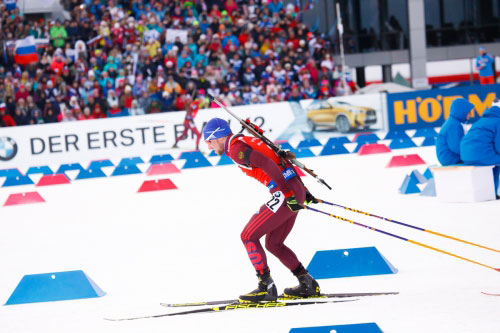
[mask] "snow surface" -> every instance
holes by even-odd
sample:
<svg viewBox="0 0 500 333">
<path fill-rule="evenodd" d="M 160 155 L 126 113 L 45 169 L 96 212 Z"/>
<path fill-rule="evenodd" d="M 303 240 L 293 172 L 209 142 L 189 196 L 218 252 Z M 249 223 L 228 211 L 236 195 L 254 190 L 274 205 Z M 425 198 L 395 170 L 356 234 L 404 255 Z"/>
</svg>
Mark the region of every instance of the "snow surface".
<svg viewBox="0 0 500 333">
<path fill-rule="evenodd" d="M 0 332 L 288 332 L 291 328 L 376 322 L 384 332 L 500 332 L 500 297 L 482 295 L 481 291 L 500 292 L 500 273 L 444 254 L 310 211 L 301 212 L 287 243 L 306 266 L 316 251 L 374 246 L 399 270 L 398 274 L 319 280 L 323 292 L 400 291 L 396 296 L 366 297 L 354 302 L 286 308 L 241 310 L 229 312 L 115 322 L 102 319 L 166 313 L 178 310 L 161 307 L 159 302 L 182 302 L 233 298 L 255 288 L 257 281 L 240 239 L 240 233 L 249 218 L 270 195 L 264 187 L 241 173 L 235 165 L 185 170 L 168 176 L 148 177 L 144 174 L 74 181 L 70 184 L 44 187 L 25 186 L 0 189 L 0 204 L 4 203 L 10 193 L 37 190 L 47 203 L 0 208 L 0 301 L 4 304 L 24 275 L 81 269 L 108 294 L 101 298 L 20 305 L 0 306 Z M 301 160 L 333 186 L 333 191 L 329 191 L 308 176 L 305 181 L 312 193 L 323 199 L 495 248 L 500 248 L 500 201 L 467 204 L 441 203 L 436 198 L 402 194 L 397 193 L 405 175 L 416 169 L 423 173 L 425 166 L 386 168 L 391 156 L 417 152 L 429 165 L 437 163 L 433 147 L 401 149 L 388 154 L 361 156 L 354 154 L 311 158 Z M 324 205 L 314 207 L 495 267 L 500 267 L 500 254 L 460 243 L 420 231 Z M 269 265 L 279 290 L 296 284 L 295 277 L 269 254 Z M 136 193 L 144 180 L 168 177 L 178 186 L 178 190 Z"/>
</svg>

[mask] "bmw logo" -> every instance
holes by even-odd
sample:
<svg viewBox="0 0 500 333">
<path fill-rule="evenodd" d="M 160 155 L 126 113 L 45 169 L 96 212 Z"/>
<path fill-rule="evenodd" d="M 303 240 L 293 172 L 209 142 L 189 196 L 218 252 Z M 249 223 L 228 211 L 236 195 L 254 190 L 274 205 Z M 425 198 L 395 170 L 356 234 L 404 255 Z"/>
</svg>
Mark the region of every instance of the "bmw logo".
<svg viewBox="0 0 500 333">
<path fill-rule="evenodd" d="M 18 149 L 17 143 L 11 138 L 9 137 L 0 137 L 0 161 L 8 161 L 12 159 L 17 155 Z"/>
</svg>

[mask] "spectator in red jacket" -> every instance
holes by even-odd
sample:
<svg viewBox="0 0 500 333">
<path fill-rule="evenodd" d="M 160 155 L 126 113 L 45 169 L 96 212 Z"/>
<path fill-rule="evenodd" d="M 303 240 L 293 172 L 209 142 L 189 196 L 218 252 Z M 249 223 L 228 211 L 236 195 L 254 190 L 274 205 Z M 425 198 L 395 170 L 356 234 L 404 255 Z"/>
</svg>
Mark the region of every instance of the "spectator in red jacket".
<svg viewBox="0 0 500 333">
<path fill-rule="evenodd" d="M 19 90 L 16 92 L 15 99 L 17 103 L 20 99 L 26 100 L 29 95 L 29 92 L 28 92 L 23 84 L 22 83 L 19 87 Z"/>
<path fill-rule="evenodd" d="M 105 114 L 102 109 L 100 104 L 98 102 L 96 105 L 95 103 L 94 109 L 92 114 L 93 118 L 91 119 L 96 119 L 107 118 L 106 112 Z"/>
<path fill-rule="evenodd" d="M 7 112 L 5 103 L 1 103 L 0 106 L 0 127 L 7 127 L 16 126 L 16 124 L 11 115 L 10 116 Z"/>
<path fill-rule="evenodd" d="M 51 69 L 55 72 L 62 73 L 63 69 L 65 64 L 63 58 L 61 54 L 57 54 L 54 59 L 51 65 Z"/>
</svg>

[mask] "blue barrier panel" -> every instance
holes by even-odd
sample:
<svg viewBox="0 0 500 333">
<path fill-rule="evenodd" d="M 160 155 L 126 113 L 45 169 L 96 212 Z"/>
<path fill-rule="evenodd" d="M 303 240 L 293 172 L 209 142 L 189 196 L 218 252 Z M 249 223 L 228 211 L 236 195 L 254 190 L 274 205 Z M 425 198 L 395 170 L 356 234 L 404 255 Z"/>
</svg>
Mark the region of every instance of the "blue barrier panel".
<svg viewBox="0 0 500 333">
<path fill-rule="evenodd" d="M 496 97 L 500 95 L 500 84 L 494 84 L 492 85 L 478 85 L 445 89 L 435 89 L 401 93 L 395 93 L 387 94 L 387 101 L 388 123 L 390 131 L 424 128 L 437 127 L 442 125 L 449 115 L 452 102 L 458 97 L 462 97 L 467 99 L 475 106 L 473 115 L 470 120 L 473 122 L 480 118 L 486 108 L 489 108 Z"/>
<path fill-rule="evenodd" d="M 297 144 L 297 148 L 305 148 L 318 146 L 322 146 L 322 144 L 318 141 L 320 140 L 314 139 L 307 139 L 300 141 L 298 145 Z"/>
<path fill-rule="evenodd" d="M 56 174 L 64 173 L 67 171 L 71 171 L 78 170 L 80 171 L 85 169 L 78 163 L 74 163 L 72 164 L 64 164 L 60 165 L 60 166 L 56 172 Z"/>
<path fill-rule="evenodd" d="M 329 139 L 325 145 L 325 146 L 328 145 L 338 144 L 351 143 L 351 142 L 346 136 L 343 136 L 339 137 L 333 137 Z"/>
<path fill-rule="evenodd" d="M 112 176 L 128 175 L 133 174 L 138 174 L 143 172 L 138 168 L 136 164 L 119 164 L 115 169 L 112 174 Z"/>
<path fill-rule="evenodd" d="M 436 143 L 436 136 L 426 136 L 424 140 L 421 145 L 422 146 L 434 146 Z"/>
<path fill-rule="evenodd" d="M 292 150 L 295 154 L 297 158 L 315 157 L 315 155 L 310 149 L 306 148 L 298 148 Z"/>
<path fill-rule="evenodd" d="M 436 193 L 435 182 L 434 178 L 432 178 L 428 180 L 425 186 L 421 192 L 420 195 L 425 196 L 436 196 Z"/>
<path fill-rule="evenodd" d="M 315 279 L 337 278 L 372 275 L 389 274 L 394 274 L 398 270 L 391 265 L 380 253 L 375 247 L 365 247 L 363 248 L 358 248 L 322 251 L 317 251 L 308 266 L 307 269 Z"/>
<path fill-rule="evenodd" d="M 294 149 L 290 144 L 288 141 L 283 141 L 285 142 L 281 142 L 277 143 L 282 147 L 280 148 L 288 150 L 292 150 Z"/>
<path fill-rule="evenodd" d="M 411 172 L 410 177 L 413 177 L 416 181 L 417 183 L 422 184 L 426 183 L 428 179 L 417 170 L 415 169 Z"/>
<path fill-rule="evenodd" d="M 143 172 L 137 167 L 137 164 L 141 163 L 145 163 L 144 162 L 141 157 L 134 157 L 130 158 L 123 158 L 115 169 L 112 174 L 112 176 L 118 176 L 123 175 L 138 174 Z"/>
<path fill-rule="evenodd" d="M 19 283 L 5 305 L 22 304 L 29 303 L 68 300 L 99 297 L 106 295 L 82 270 L 73 271 L 59 272 L 39 274 L 25 275 Z"/>
<path fill-rule="evenodd" d="M 186 159 L 186 163 L 184 165 L 182 169 L 203 167 L 212 166 L 211 164 L 203 154 L 199 151 L 193 151 L 191 152 L 183 152 L 179 158 L 180 159 Z"/>
<path fill-rule="evenodd" d="M 325 145 L 321 152 L 320 152 L 319 156 L 329 155 L 342 154 L 349 154 L 349 152 L 344 146 L 342 143 L 337 143 L 333 144 L 329 144 Z"/>
<path fill-rule="evenodd" d="M 361 323 L 359 324 L 336 325 L 330 326 L 304 327 L 302 328 L 292 328 L 288 333 L 333 333 L 331 332 L 340 333 L 381 333 L 383 332 L 376 323 Z"/>
<path fill-rule="evenodd" d="M 399 192 L 402 194 L 409 194 L 418 193 L 421 191 L 420 190 L 417 185 L 419 182 L 415 177 L 409 176 L 407 175 L 404 180 L 400 188 L 399 187 Z"/>
<path fill-rule="evenodd" d="M 40 174 L 40 173 L 44 175 L 51 175 L 55 173 L 49 168 L 51 167 L 47 166 L 40 166 L 38 167 L 30 167 L 27 172 L 26 175 L 35 174 Z"/>
<path fill-rule="evenodd" d="M 358 134 L 354 142 L 359 143 L 357 144 L 372 143 L 377 143 L 380 139 L 376 134 L 372 133 L 368 134 Z"/>
<path fill-rule="evenodd" d="M 21 175 L 13 176 L 7 176 L 2 186 L 5 187 L 12 186 L 25 185 L 29 185 L 34 184 L 34 183 L 29 176 L 25 176 Z"/>
<path fill-rule="evenodd" d="M 165 154 L 161 155 L 153 155 L 150 160 L 149 162 L 152 164 L 156 164 L 172 162 L 171 161 L 175 159 L 169 154 Z"/>
<path fill-rule="evenodd" d="M 211 150 L 209 156 L 209 157 L 213 157 L 218 156 L 216 152 L 214 151 L 216 150 Z"/>
<path fill-rule="evenodd" d="M 18 176 L 22 176 L 22 174 L 17 168 L 13 168 L 11 169 L 4 169 L 0 170 L 0 177 L 7 177 Z"/>
<path fill-rule="evenodd" d="M 410 138 L 406 133 L 405 131 L 391 131 L 389 132 L 388 132 L 384 139 L 384 140 L 395 139 L 408 139 Z"/>
<path fill-rule="evenodd" d="M 22 173 L 17 168 L 15 169 L 6 169 L 0 170 L 0 177 L 11 177 L 22 176 Z"/>
<path fill-rule="evenodd" d="M 96 167 L 92 168 L 88 167 L 90 168 L 86 170 L 81 170 L 77 176 L 76 179 L 85 179 L 98 178 L 107 177 L 105 173 L 103 172 L 101 168 Z"/>
<path fill-rule="evenodd" d="M 429 136 L 434 137 L 438 134 L 434 128 L 418 128 L 413 136 L 414 137 L 427 137 Z"/>
<path fill-rule="evenodd" d="M 125 158 L 121 159 L 119 165 L 135 165 L 140 163 L 144 163 L 144 161 L 139 157 L 132 157 L 130 158 Z"/>
<path fill-rule="evenodd" d="M 25 176 L 17 169 L 7 169 L 3 170 L 0 170 L 0 177 L 6 177 L 6 178 L 2 186 L 5 187 L 11 186 L 26 185 L 34 184 L 34 183 L 29 176 Z"/>
<path fill-rule="evenodd" d="M 389 146 L 389 148 L 394 149 L 400 149 L 416 147 L 417 146 L 413 141 L 412 139 L 408 137 L 409 138 L 401 138 L 393 139 Z"/>
<path fill-rule="evenodd" d="M 430 169 L 431 168 L 427 168 L 424 173 L 423 176 L 427 179 L 429 179 L 433 178 L 433 175 Z"/>
<path fill-rule="evenodd" d="M 107 159 L 103 160 L 101 160 L 93 161 L 91 162 L 88 169 L 92 169 L 104 167 L 111 167 L 115 165 L 109 160 Z"/>
</svg>

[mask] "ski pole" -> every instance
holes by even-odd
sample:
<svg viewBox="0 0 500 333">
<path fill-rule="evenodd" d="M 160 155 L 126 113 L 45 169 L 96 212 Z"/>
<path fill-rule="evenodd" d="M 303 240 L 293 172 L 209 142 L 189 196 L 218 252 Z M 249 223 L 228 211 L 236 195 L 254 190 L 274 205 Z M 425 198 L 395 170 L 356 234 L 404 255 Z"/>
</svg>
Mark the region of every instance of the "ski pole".
<svg viewBox="0 0 500 333">
<path fill-rule="evenodd" d="M 207 93 L 208 97 L 227 112 L 233 117 L 246 129 L 254 136 L 260 139 L 269 146 L 279 155 L 288 159 L 293 164 L 305 171 L 313 177 L 320 183 L 324 185 L 331 190 L 332 188 L 322 179 L 310 169 L 308 168 L 302 163 L 295 158 L 295 153 L 281 149 L 281 147 L 272 142 L 268 138 L 263 135 L 263 130 L 258 127 L 250 122 L 249 120 L 245 121 L 240 118 L 235 114 L 228 108 L 212 95 Z"/>
<path fill-rule="evenodd" d="M 316 212 L 327 215 L 334 218 L 353 224 L 378 232 L 391 236 L 410 243 L 424 247 L 428 249 L 432 250 L 460 259 L 494 270 L 500 272 L 500 268 L 496 268 L 455 254 L 433 247 L 429 245 L 412 240 L 390 233 L 383 230 L 374 228 L 360 223 L 346 218 L 329 213 L 320 210 L 304 205 L 301 206 L 304 208 Z"/>
<path fill-rule="evenodd" d="M 316 198 L 318 202 L 333 206 L 339 207 L 344 209 L 350 211 L 364 215 L 377 218 L 389 222 L 401 225 L 418 230 L 433 234 L 439 236 L 457 241 L 474 246 L 500 253 L 500 250 L 499 250 L 478 244 L 464 240 L 451 236 L 437 232 L 412 225 L 401 222 L 377 215 L 359 210 L 349 207 L 344 206 L 339 204 L 329 202 Z"/>
</svg>

